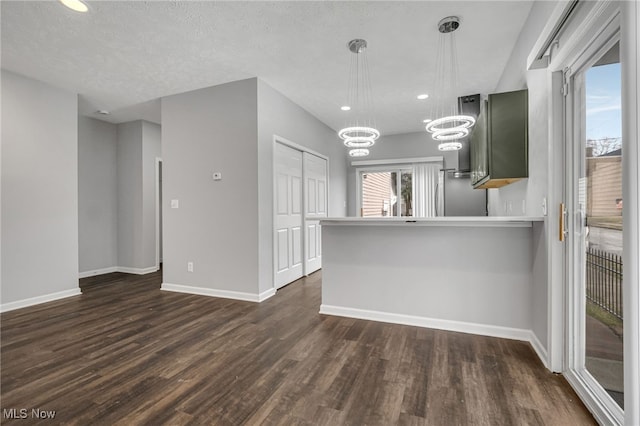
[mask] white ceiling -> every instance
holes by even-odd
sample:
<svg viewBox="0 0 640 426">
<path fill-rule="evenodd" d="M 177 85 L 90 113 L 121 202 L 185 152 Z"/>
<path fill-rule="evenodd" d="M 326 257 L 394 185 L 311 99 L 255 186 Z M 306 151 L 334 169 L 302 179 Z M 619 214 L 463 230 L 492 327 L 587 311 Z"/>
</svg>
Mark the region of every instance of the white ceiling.
<svg viewBox="0 0 640 426">
<path fill-rule="evenodd" d="M 90 13 L 81 14 L 71 11 L 56 1 L 1 1 L 2 68 L 79 93 L 81 113 L 112 122 L 121 122 L 138 119 L 160 122 L 160 97 L 256 76 L 263 80 L 334 129 L 342 128 L 345 113 L 338 108 L 345 102 L 350 54 L 345 43 L 354 38 L 365 38 L 369 43 L 368 55 L 378 127 L 384 135 L 423 130 L 422 119 L 426 117 L 428 101 L 416 101 L 416 95 L 423 92 L 434 93 L 435 66 L 434 62 L 438 21 L 445 16 L 458 15 L 463 23 L 456 33 L 460 71 L 459 95 L 493 92 L 532 5 L 531 1 L 328 2 L 212 2 L 158 1 L 90 2 Z M 94 114 L 100 108 L 113 113 L 107 117 Z"/>
</svg>

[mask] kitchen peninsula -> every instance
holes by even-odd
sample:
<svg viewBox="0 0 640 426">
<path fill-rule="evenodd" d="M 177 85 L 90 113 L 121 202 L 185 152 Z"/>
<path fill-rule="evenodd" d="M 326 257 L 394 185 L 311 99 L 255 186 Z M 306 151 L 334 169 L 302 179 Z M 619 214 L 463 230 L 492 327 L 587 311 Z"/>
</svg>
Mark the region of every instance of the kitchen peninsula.
<svg viewBox="0 0 640 426">
<path fill-rule="evenodd" d="M 544 221 L 542 217 L 438 217 L 434 218 L 328 218 L 321 221 L 323 252 L 322 304 L 319 313 L 450 330 L 530 341 L 537 351 L 543 350 L 531 331 L 540 315 L 546 322 L 546 313 L 532 312 L 532 299 L 546 297 L 546 255 L 542 240 Z"/>
</svg>

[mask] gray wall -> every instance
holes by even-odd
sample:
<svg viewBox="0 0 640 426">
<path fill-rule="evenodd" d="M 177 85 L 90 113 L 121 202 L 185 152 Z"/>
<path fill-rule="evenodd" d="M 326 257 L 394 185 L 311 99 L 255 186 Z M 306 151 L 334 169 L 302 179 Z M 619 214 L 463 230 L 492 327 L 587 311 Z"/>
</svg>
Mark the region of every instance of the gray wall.
<svg viewBox="0 0 640 426">
<path fill-rule="evenodd" d="M 257 80 L 258 112 L 258 183 L 260 264 L 259 269 L 259 291 L 263 292 L 273 287 L 273 136 L 276 135 L 329 157 L 329 216 L 335 217 L 346 216 L 346 182 L 347 152 L 334 131 L 309 113 L 261 80 Z"/>
<path fill-rule="evenodd" d="M 118 227 L 117 237 L 118 245 L 118 267 L 138 268 L 143 266 L 142 245 L 142 206 L 143 202 L 142 179 L 142 121 L 136 121 L 117 125 L 117 163 Z"/>
<path fill-rule="evenodd" d="M 165 283 L 256 294 L 258 290 L 258 165 L 257 138 L 257 79 L 249 79 L 162 98 L 163 215 L 164 238 L 163 271 Z M 213 171 L 222 172 L 222 181 L 212 181 Z M 179 209 L 169 208 L 171 199 L 179 200 Z M 188 261 L 194 262 L 194 273 L 187 272 Z"/>
<path fill-rule="evenodd" d="M 518 39 L 495 91 L 502 92 L 529 88 L 529 178 L 498 189 L 489 189 L 489 216 L 508 216 L 515 215 L 542 216 L 542 198 L 548 197 L 549 181 L 549 96 L 551 85 L 547 70 L 527 70 L 527 58 L 556 5 L 556 2 L 535 2 L 524 27 Z M 549 300 L 550 284 L 548 260 L 549 246 L 552 242 L 554 233 L 546 222 L 534 225 L 533 234 L 533 257 L 531 297 L 531 329 L 545 350 L 549 351 Z"/>
<path fill-rule="evenodd" d="M 156 221 L 155 206 L 156 192 L 155 159 L 160 156 L 161 147 L 160 126 L 146 121 L 136 121 L 117 125 L 85 117 L 79 117 L 78 155 L 79 185 L 79 220 L 80 274 L 111 268 L 124 268 L 131 272 L 148 272 L 150 268 L 155 268 L 156 252 Z"/>
<path fill-rule="evenodd" d="M 2 266 L 2 284 L 1 293 L 2 304 L 78 289 L 78 144 L 77 95 L 13 73 L 2 70 L 1 78 L 2 98 L 2 168 L 1 172 Z"/>
<path fill-rule="evenodd" d="M 346 164 L 345 157 L 334 131 L 263 82 L 255 78 L 162 98 L 163 210 L 164 249 L 163 258 L 165 283 L 216 290 L 233 291 L 255 295 L 270 290 L 273 286 L 272 236 L 273 230 L 272 196 L 273 136 L 277 135 L 329 157 L 329 210 L 331 216 L 343 216 L 345 212 L 346 191 L 345 184 Z M 222 172 L 222 181 L 212 181 L 212 172 Z M 171 199 L 179 200 L 179 209 L 170 209 Z M 187 262 L 194 262 L 194 273 L 187 272 Z"/>
<path fill-rule="evenodd" d="M 444 156 L 445 167 L 450 168 L 456 168 L 458 163 L 456 151 L 443 152 L 438 150 L 438 142 L 434 141 L 426 131 L 424 132 L 402 134 L 386 136 L 382 136 L 370 150 L 370 155 L 364 158 L 364 160 L 372 160 L 395 159 L 440 156 Z M 349 216 L 357 216 L 356 196 L 357 192 L 356 168 L 350 165 L 354 159 L 349 158 L 347 167 L 348 213 Z M 341 144 L 346 155 L 348 150 Z"/>
<path fill-rule="evenodd" d="M 117 165 L 116 160 L 117 126 L 113 124 L 91 118 L 80 116 L 78 120 L 78 182 L 79 224 L 78 228 L 79 236 L 79 272 L 85 272 L 118 267 L 118 257 L 117 234 L 118 230 L 117 209 Z"/>
<path fill-rule="evenodd" d="M 324 258 L 322 298 L 322 307 L 332 306 L 405 316 L 404 320 L 412 321 L 421 318 L 433 323 L 441 320 L 459 322 L 464 324 L 449 323 L 448 327 L 471 324 L 491 334 L 493 327 L 508 327 L 501 333 L 509 333 L 509 329 L 518 330 L 518 334 L 531 329 L 531 295 L 532 243 L 531 228 L 489 227 L 483 226 L 465 227 L 400 226 L 338 226 L 326 225 L 323 229 Z M 477 249 L 487 246 L 487 241 L 492 241 L 491 250 Z"/>
<path fill-rule="evenodd" d="M 142 170 L 142 190 L 143 194 L 142 205 L 142 262 L 143 268 L 154 267 L 156 263 L 156 234 L 157 230 L 156 217 L 156 158 L 161 158 L 161 127 L 157 124 L 145 121 L 142 121 L 142 162 L 141 166 Z"/>
<path fill-rule="evenodd" d="M 517 90 L 526 88 L 527 78 L 527 59 L 534 44 L 537 40 L 555 7 L 557 6 L 557 2 L 549 1 L 538 1 L 533 4 L 526 22 L 520 33 L 498 83 L 495 91 L 499 92 L 511 90 Z"/>
<path fill-rule="evenodd" d="M 529 178 L 506 186 L 502 188 L 489 190 L 489 216 L 519 216 L 523 215 L 538 216 L 542 214 L 542 199 L 545 195 L 547 190 L 548 161 L 547 156 L 548 126 L 548 96 L 549 86 L 546 70 L 540 70 L 528 71 L 526 61 L 533 46 L 557 4 L 556 2 L 534 2 L 526 23 L 516 43 L 499 82 L 494 92 L 505 92 L 529 88 Z"/>
<path fill-rule="evenodd" d="M 156 266 L 156 229 L 155 206 L 156 189 L 155 162 L 156 157 L 160 157 L 161 149 L 160 125 L 144 121 L 136 121 L 118 125 L 117 149 L 118 239 L 118 266 L 122 268 L 132 268 L 139 272 L 147 272 Z"/>
</svg>

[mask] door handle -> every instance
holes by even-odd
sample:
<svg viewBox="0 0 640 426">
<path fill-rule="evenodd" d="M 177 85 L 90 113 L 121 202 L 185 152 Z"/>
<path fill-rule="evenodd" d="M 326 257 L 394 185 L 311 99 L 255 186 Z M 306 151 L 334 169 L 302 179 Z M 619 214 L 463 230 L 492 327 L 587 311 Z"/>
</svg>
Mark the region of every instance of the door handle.
<svg viewBox="0 0 640 426">
<path fill-rule="evenodd" d="M 560 203 L 559 226 L 559 241 L 565 241 L 568 232 L 566 229 L 566 219 L 567 211 L 564 203 Z"/>
</svg>

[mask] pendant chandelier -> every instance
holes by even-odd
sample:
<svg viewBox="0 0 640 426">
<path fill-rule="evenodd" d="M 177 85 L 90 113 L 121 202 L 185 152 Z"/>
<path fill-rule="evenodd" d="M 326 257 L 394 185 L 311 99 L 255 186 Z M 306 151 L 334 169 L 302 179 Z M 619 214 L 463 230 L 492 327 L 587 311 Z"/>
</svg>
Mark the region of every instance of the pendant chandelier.
<svg viewBox="0 0 640 426">
<path fill-rule="evenodd" d="M 346 127 L 339 131 L 338 135 L 343 141 L 345 146 L 350 148 L 349 155 L 353 157 L 361 157 L 369 155 L 369 148 L 373 146 L 381 134 L 375 127 L 373 116 L 373 106 L 371 84 L 366 54 L 367 42 L 363 39 L 355 39 L 347 42 L 347 47 L 353 55 L 351 56 L 347 96 L 347 103 L 341 109 L 349 114 Z"/>
<path fill-rule="evenodd" d="M 433 100 L 432 105 L 431 117 L 437 117 L 426 124 L 426 130 L 432 134 L 432 138 L 440 143 L 438 147 L 441 151 L 454 150 L 459 150 L 462 146 L 458 139 L 466 137 L 475 123 L 475 117 L 459 114 L 457 98 L 458 65 L 456 51 L 455 32 L 460 26 L 459 18 L 455 16 L 449 16 L 441 20 L 438 24 L 439 37 L 436 61 L 436 74 L 435 87 L 436 95 Z"/>
</svg>

